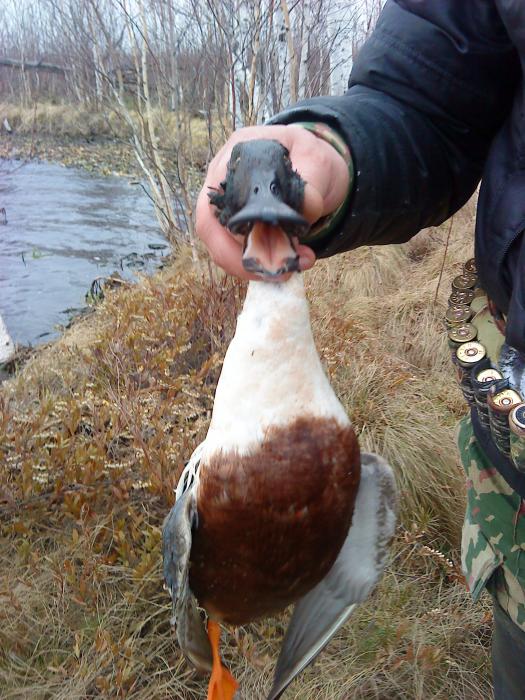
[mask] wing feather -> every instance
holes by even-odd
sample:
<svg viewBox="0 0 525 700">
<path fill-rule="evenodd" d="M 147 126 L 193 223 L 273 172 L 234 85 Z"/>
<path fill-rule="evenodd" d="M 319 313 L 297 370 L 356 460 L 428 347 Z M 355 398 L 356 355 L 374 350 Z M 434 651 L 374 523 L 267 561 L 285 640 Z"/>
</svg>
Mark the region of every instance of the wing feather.
<svg viewBox="0 0 525 700">
<path fill-rule="evenodd" d="M 186 658 L 200 671 L 207 672 L 212 668 L 212 655 L 202 616 L 188 583 L 192 537 L 192 529 L 197 523 L 196 491 L 198 482 L 198 471 L 202 444 L 195 451 L 182 474 L 176 492 L 176 502 L 164 522 L 162 534 L 163 544 L 163 571 L 166 584 L 172 598 L 173 609 L 172 624 L 176 625 L 178 642 Z"/>
<path fill-rule="evenodd" d="M 292 681 L 317 655 L 350 616 L 358 604 L 367 598 L 380 579 L 387 562 L 389 545 L 395 530 L 397 506 L 396 486 L 392 470 L 384 460 L 376 455 L 363 453 L 361 457 L 362 474 L 352 524 L 345 542 L 333 567 L 322 581 L 296 604 L 283 644 L 274 675 L 274 682 L 267 700 L 277 700 Z"/>
</svg>

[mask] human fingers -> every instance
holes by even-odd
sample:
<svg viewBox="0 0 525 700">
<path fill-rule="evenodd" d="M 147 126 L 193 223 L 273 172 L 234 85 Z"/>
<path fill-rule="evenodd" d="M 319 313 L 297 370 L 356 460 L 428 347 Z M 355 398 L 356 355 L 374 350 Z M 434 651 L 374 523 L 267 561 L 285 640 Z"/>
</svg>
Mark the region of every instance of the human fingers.
<svg viewBox="0 0 525 700">
<path fill-rule="evenodd" d="M 196 231 L 207 247 L 213 260 L 228 273 L 247 279 L 257 279 L 245 270 L 242 264 L 242 245 L 240 241 L 227 232 L 216 219 L 214 208 L 209 202 L 208 191 L 220 188 L 220 182 L 225 178 L 228 164 L 233 146 L 237 143 L 257 138 L 271 138 L 279 141 L 289 150 L 292 164 L 305 181 L 305 192 L 303 214 L 311 224 L 334 210 L 344 201 L 349 185 L 348 167 L 344 160 L 332 146 L 302 127 L 292 125 L 284 126 L 249 127 L 235 132 L 210 163 L 205 182 L 198 199 L 196 223 Z M 315 262 L 315 254 L 310 248 L 297 242 L 296 249 L 299 255 L 299 266 L 301 270 L 309 269 Z"/>
<path fill-rule="evenodd" d="M 289 125 L 287 135 L 290 144 L 289 151 L 293 166 L 307 184 L 305 190 L 305 216 L 313 223 L 319 218 L 335 211 L 344 201 L 348 193 L 350 185 L 350 179 L 348 166 L 344 159 L 331 144 L 319 138 L 307 130 L 299 126 Z"/>
<path fill-rule="evenodd" d="M 332 212 L 345 200 L 349 187 L 349 176 L 348 167 L 342 156 L 328 143 L 302 127 L 294 125 L 270 125 L 244 128 L 234 132 L 212 161 L 209 166 L 204 186 L 213 189 L 219 188 L 221 182 L 225 177 L 232 149 L 237 143 L 254 139 L 274 139 L 281 142 L 289 151 L 292 164 L 306 183 L 303 213 L 312 224 L 320 217 Z"/>
<path fill-rule="evenodd" d="M 244 269 L 242 262 L 242 241 L 230 234 L 226 228 L 222 226 L 214 214 L 209 203 L 207 189 L 203 187 L 198 198 L 196 208 L 196 231 L 206 247 L 214 263 L 220 267 L 228 273 L 246 280 L 258 279 L 257 277 Z"/>
<path fill-rule="evenodd" d="M 254 280 L 261 279 L 257 275 L 247 272 L 243 266 L 242 257 L 242 239 L 231 234 L 219 223 L 215 216 L 209 218 L 207 208 L 207 196 L 206 192 L 201 192 L 197 205 L 196 215 L 199 222 L 201 216 L 206 217 L 207 224 L 201 224 L 201 238 L 206 246 L 213 261 L 227 273 L 248 280 Z M 303 271 L 310 269 L 315 263 L 315 254 L 308 246 L 300 244 L 295 236 L 293 242 L 299 258 L 299 269 Z M 276 281 L 284 281 L 291 275 L 287 274 L 273 279 Z"/>
</svg>

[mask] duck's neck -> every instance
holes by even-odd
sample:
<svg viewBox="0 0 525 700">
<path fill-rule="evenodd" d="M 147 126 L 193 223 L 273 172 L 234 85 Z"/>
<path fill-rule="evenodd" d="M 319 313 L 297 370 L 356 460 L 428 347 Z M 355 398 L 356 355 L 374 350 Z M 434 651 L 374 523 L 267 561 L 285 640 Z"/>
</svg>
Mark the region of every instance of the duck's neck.
<svg viewBox="0 0 525 700">
<path fill-rule="evenodd" d="M 219 446 L 225 450 L 234 448 L 240 451 L 261 440 L 268 427 L 287 424 L 295 418 L 306 415 L 333 417 L 343 424 L 347 424 L 348 420 L 324 373 L 315 346 L 311 330 L 308 305 L 305 294 L 302 276 L 295 273 L 286 283 L 250 282 L 242 312 L 239 317 L 235 335 L 227 351 L 216 393 L 211 425 L 206 441 L 211 449 Z"/>
<path fill-rule="evenodd" d="M 311 332 L 309 310 L 302 276 L 295 272 L 287 282 L 277 283 L 258 281 L 250 281 L 241 314 L 238 319 L 236 333 L 232 344 L 249 339 L 251 345 L 255 344 L 259 346 L 271 347 L 276 351 L 287 349 L 293 343 L 296 347 L 313 346 L 313 338 Z"/>
</svg>

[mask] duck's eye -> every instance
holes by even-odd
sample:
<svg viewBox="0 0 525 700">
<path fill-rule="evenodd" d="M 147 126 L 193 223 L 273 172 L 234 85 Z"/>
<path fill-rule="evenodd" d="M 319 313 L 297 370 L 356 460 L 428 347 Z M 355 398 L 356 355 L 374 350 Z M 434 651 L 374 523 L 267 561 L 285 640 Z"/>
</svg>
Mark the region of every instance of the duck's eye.
<svg viewBox="0 0 525 700">
<path fill-rule="evenodd" d="M 272 181 L 270 185 L 270 189 L 271 193 L 275 196 L 278 196 L 280 193 L 280 189 L 279 184 L 276 180 Z"/>
</svg>

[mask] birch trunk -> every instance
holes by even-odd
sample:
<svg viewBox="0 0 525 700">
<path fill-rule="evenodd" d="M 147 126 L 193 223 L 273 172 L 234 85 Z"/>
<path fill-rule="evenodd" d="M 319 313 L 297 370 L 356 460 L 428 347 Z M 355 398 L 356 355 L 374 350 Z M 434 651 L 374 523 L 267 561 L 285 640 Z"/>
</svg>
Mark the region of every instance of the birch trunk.
<svg viewBox="0 0 525 700">
<path fill-rule="evenodd" d="M 289 72 L 289 89 L 290 103 L 294 104 L 298 98 L 298 72 L 297 55 L 295 50 L 294 41 L 290 19 L 289 9 L 286 0 L 281 0 L 281 7 L 286 35 L 287 46 L 288 50 Z"/>
</svg>

